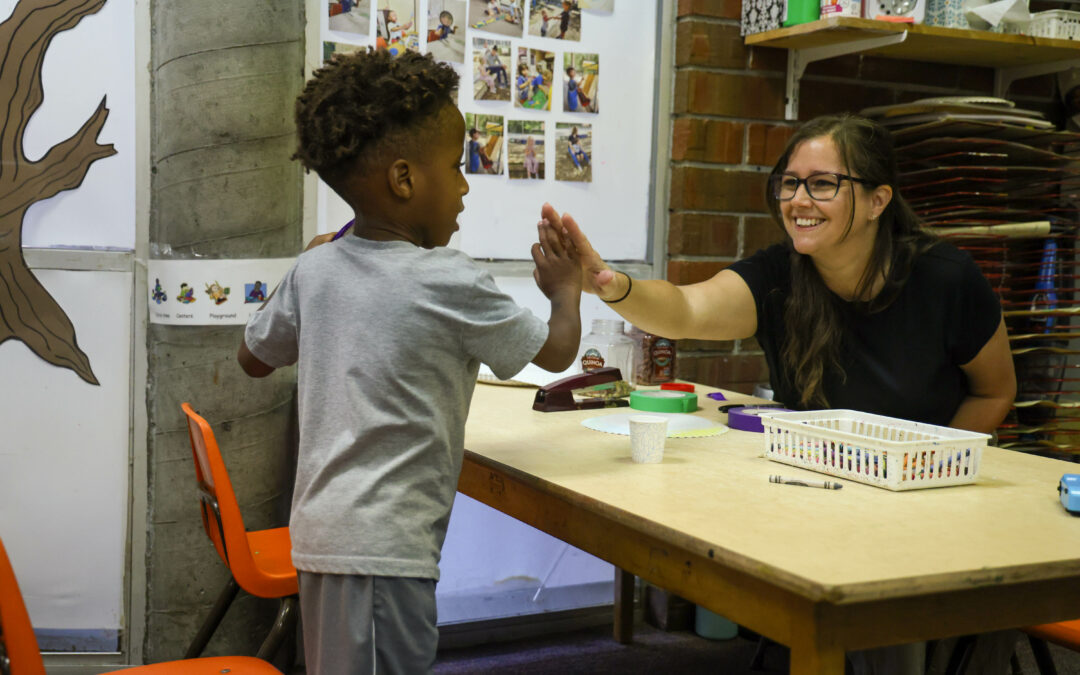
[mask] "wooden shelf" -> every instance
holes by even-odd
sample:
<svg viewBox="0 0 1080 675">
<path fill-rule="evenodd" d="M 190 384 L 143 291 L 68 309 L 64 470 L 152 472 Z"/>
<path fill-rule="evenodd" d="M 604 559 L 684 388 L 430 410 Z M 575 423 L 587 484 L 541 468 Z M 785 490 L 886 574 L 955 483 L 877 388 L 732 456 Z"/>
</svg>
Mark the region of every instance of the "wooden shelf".
<svg viewBox="0 0 1080 675">
<path fill-rule="evenodd" d="M 745 36 L 745 45 L 789 49 L 788 96 L 787 119 L 797 118 L 797 82 L 809 62 L 856 52 L 897 59 L 995 68 L 995 95 L 1004 96 L 1011 81 L 1080 65 L 1080 41 L 995 33 L 986 31 L 887 22 L 855 18 L 832 18 Z"/>
<path fill-rule="evenodd" d="M 1080 58 L 1080 43 L 1075 41 L 914 24 L 905 24 L 854 18 L 821 19 L 823 20 L 746 36 L 745 45 L 799 49 L 828 46 L 879 36 L 907 33 L 906 39 L 898 44 L 869 50 L 864 53 L 893 58 L 995 68 L 1041 64 Z"/>
</svg>

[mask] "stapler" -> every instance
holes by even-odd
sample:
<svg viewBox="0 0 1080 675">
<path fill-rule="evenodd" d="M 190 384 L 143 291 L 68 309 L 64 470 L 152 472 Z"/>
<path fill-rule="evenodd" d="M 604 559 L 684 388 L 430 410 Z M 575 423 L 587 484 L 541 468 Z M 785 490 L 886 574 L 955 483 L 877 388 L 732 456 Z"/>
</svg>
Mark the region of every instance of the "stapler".
<svg viewBox="0 0 1080 675">
<path fill-rule="evenodd" d="M 1070 473 L 1066 473 L 1062 475 L 1058 488 L 1058 491 L 1061 503 L 1067 512 L 1075 516 L 1080 516 L 1080 474 Z"/>
<path fill-rule="evenodd" d="M 537 392 L 534 400 L 533 409 L 542 412 L 549 412 L 592 409 L 610 407 L 625 407 L 629 405 L 628 397 L 630 387 L 623 381 L 620 369 L 613 367 L 604 367 L 558 380 L 540 388 Z"/>
</svg>

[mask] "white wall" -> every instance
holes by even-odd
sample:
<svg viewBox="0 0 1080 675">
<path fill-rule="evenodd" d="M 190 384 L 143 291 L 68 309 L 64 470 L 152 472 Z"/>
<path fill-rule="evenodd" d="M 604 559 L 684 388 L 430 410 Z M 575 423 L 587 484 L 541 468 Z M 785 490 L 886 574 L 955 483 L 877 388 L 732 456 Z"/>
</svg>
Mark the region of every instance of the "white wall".
<svg viewBox="0 0 1080 675">
<path fill-rule="evenodd" d="M 50 634 L 67 636 L 55 645 L 70 644 L 86 649 L 116 651 L 124 627 L 125 556 L 127 551 L 131 425 L 132 298 L 136 208 L 134 0 L 108 0 L 100 11 L 81 20 L 75 27 L 55 35 L 42 61 L 43 102 L 27 125 L 23 151 L 32 162 L 78 131 L 105 97 L 110 113 L 97 141 L 115 146 L 117 154 L 93 162 L 80 186 L 30 207 L 23 222 L 23 247 L 32 269 L 71 319 L 80 348 L 86 352 L 101 386 L 88 385 L 71 371 L 46 363 L 15 339 L 0 344 L 0 423 L 7 432 L 0 446 L 0 531 L 19 578 L 35 628 L 44 635 L 43 648 L 51 645 Z M 17 0 L 0 0 L 0 22 L 9 19 Z M 81 249 L 69 252 L 30 249 Z"/>
<path fill-rule="evenodd" d="M 24 221 L 23 246 L 30 248 L 49 247 L 134 249 L 135 240 L 135 171 L 134 0 L 108 0 L 98 13 L 85 17 L 72 29 L 57 34 L 47 49 L 42 67 L 43 102 L 26 128 L 24 152 L 30 160 L 37 160 L 56 144 L 72 136 L 91 116 L 105 97 L 109 115 L 97 141 L 102 144 L 113 144 L 118 154 L 98 160 L 90 167 L 81 186 L 34 205 L 29 210 Z M 16 4 L 15 0 L 0 0 L 0 21 L 9 17 Z"/>
<path fill-rule="evenodd" d="M 101 386 L 93 386 L 79 379 L 74 372 L 48 364 L 15 339 L 0 344 L 0 371 L 5 385 L 0 389 L 0 427 L 6 430 L 0 446 L 0 531 L 18 577 L 35 630 L 89 631 L 93 635 L 113 635 L 113 651 L 116 633 L 123 627 L 123 586 L 127 525 L 130 392 L 132 273 L 120 271 L 82 271 L 35 269 L 34 273 L 65 310 L 76 327 L 79 345 L 88 355 Z"/>
<path fill-rule="evenodd" d="M 450 244 L 477 258 L 528 260 L 541 205 L 546 201 L 571 214 L 584 226 L 595 248 L 611 260 L 645 260 L 649 234 L 654 115 L 657 18 L 657 0 L 636 0 L 619 4 L 611 15 L 582 11 L 582 41 L 572 42 L 529 36 L 511 39 L 513 60 L 518 46 L 555 51 L 556 80 L 552 90 L 551 112 L 514 108 L 512 102 L 472 101 L 472 69 L 467 65 L 452 64 L 462 78 L 458 107 L 464 112 L 502 115 L 506 119 L 534 119 L 546 122 L 546 174 L 543 181 L 508 180 L 507 176 L 469 175 L 470 192 L 465 198 L 465 210 L 459 219 L 461 230 Z M 600 109 L 598 114 L 563 113 L 562 66 L 565 51 L 600 54 Z M 579 122 L 593 125 L 593 183 L 562 182 L 554 180 L 556 122 Z M 337 229 L 353 216 L 348 206 L 323 184 L 319 183 L 319 233 Z M 327 31 L 325 1 L 315 5 L 322 28 L 322 40 L 373 45 L 374 26 L 367 42 L 352 35 Z M 508 38 L 468 28 L 466 35 L 466 62 L 471 59 L 472 37 Z M 426 17 L 427 2 L 421 0 L 418 16 Z"/>
</svg>

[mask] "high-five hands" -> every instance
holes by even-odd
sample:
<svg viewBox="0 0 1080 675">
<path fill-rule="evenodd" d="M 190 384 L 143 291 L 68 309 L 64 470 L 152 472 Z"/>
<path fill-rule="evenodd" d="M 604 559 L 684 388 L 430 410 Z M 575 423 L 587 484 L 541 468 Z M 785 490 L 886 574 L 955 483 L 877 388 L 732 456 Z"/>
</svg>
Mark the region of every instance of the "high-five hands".
<svg viewBox="0 0 1080 675">
<path fill-rule="evenodd" d="M 580 294 L 582 281 L 577 251 L 571 242 L 563 237 L 561 233 L 547 221 L 542 220 L 537 224 L 539 241 L 531 246 L 531 253 L 535 263 L 534 278 L 541 291 L 550 299 L 561 293 Z"/>
</svg>

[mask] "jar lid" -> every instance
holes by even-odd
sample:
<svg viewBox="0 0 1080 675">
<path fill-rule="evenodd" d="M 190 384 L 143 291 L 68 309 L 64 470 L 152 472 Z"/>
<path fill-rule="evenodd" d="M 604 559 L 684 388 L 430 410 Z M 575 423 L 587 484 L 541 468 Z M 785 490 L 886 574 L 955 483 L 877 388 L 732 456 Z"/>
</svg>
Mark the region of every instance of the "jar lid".
<svg viewBox="0 0 1080 675">
<path fill-rule="evenodd" d="M 602 319 L 593 319 L 591 332 L 603 334 L 622 334 L 624 331 L 624 323 L 622 320 Z"/>
</svg>

